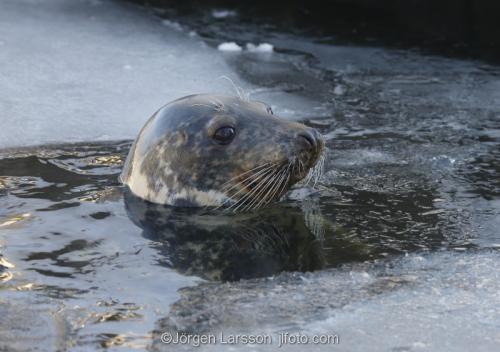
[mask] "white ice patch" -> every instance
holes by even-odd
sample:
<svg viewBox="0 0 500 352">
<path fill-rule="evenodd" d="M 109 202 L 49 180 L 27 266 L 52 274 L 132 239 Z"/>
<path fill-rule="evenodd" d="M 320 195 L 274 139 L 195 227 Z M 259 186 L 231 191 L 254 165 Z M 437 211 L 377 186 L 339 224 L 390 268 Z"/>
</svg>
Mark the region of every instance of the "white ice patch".
<svg viewBox="0 0 500 352">
<path fill-rule="evenodd" d="M 247 42 L 246 47 L 249 52 L 260 52 L 265 53 L 263 52 L 270 53 L 274 51 L 274 46 L 268 43 L 261 43 L 257 45 L 256 45 L 252 43 L 248 43 Z"/>
<path fill-rule="evenodd" d="M 166 19 L 164 19 L 163 21 L 162 19 L 162 24 L 167 27 L 174 30 L 179 31 L 183 31 L 183 27 L 177 22 Z"/>
<path fill-rule="evenodd" d="M 237 44 L 234 42 L 226 42 L 218 45 L 218 50 L 223 51 L 228 51 L 237 52 L 242 51 L 242 47 Z"/>
<path fill-rule="evenodd" d="M 231 17 L 235 17 L 237 14 L 237 12 L 233 10 L 221 9 L 213 9 L 211 13 L 213 18 L 220 19 Z"/>
<path fill-rule="evenodd" d="M 267 53 L 271 53 L 274 49 L 273 45 L 267 43 L 263 43 L 256 45 L 252 43 L 247 43 L 246 46 L 246 50 L 250 52 Z M 239 52 L 244 50 L 241 46 L 234 42 L 226 42 L 218 45 L 218 50 L 223 51 L 230 51 Z"/>
</svg>

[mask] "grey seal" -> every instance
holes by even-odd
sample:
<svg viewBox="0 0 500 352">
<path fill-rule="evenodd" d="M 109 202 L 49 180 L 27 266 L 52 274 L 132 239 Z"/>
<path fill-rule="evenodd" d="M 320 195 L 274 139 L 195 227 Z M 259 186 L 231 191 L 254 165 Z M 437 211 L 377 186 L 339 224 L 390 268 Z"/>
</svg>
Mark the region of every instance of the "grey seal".
<svg viewBox="0 0 500 352">
<path fill-rule="evenodd" d="M 237 97 L 200 94 L 180 98 L 160 108 L 145 124 L 129 151 L 120 179 L 135 196 L 154 203 L 182 207 L 210 207 L 221 208 L 237 212 L 260 208 L 279 199 L 296 183 L 311 175 L 311 171 L 323 157 L 324 143 L 319 133 L 314 129 L 299 123 L 276 117 L 268 105 L 261 102 L 244 100 Z"/>
</svg>

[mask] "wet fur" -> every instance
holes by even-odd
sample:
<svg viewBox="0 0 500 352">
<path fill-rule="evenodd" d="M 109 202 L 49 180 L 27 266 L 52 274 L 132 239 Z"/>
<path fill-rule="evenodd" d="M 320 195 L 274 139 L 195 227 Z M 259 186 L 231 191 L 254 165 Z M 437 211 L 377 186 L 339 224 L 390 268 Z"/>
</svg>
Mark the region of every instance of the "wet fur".
<svg viewBox="0 0 500 352">
<path fill-rule="evenodd" d="M 249 102 L 236 97 L 205 95 L 195 95 L 182 98 L 163 107 L 150 118 L 139 134 L 130 152 L 120 179 L 135 195 L 154 203 L 193 207 L 215 207 L 238 211 L 260 208 L 278 199 L 294 184 L 308 176 L 317 177 L 319 170 L 315 165 L 322 165 L 323 143 L 315 130 L 301 124 L 285 120 L 270 114 L 268 106 L 259 102 Z M 236 136 L 230 144 L 223 146 L 216 143 L 210 136 L 211 131 L 227 124 L 235 125 Z M 315 150 L 307 149 L 296 135 L 301 132 L 314 133 L 320 142 Z"/>
</svg>

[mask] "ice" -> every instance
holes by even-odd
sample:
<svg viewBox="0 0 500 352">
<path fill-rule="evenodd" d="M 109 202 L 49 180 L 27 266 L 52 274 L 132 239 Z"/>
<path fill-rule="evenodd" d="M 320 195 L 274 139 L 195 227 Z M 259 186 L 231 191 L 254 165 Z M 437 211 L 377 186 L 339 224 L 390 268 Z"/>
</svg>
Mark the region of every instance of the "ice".
<svg viewBox="0 0 500 352">
<path fill-rule="evenodd" d="M 223 51 L 242 51 L 242 47 L 240 46 L 234 42 L 226 42 L 218 45 L 218 50 Z"/>
<path fill-rule="evenodd" d="M 268 43 L 263 43 L 256 45 L 252 43 L 247 43 L 246 46 L 247 50 L 251 52 L 265 52 L 269 53 L 274 51 L 274 46 Z"/>
<path fill-rule="evenodd" d="M 223 285 L 204 284 L 184 290 L 183 296 L 170 313 L 165 325 L 158 327 L 163 331 L 180 327 L 186 331 L 200 332 L 207 330 L 241 333 L 274 334 L 283 331 L 311 336 L 319 334 L 338 334 L 342 351 L 469 351 L 473 345 L 475 351 L 494 351 L 500 344 L 499 322 L 500 310 L 500 262 L 497 251 L 485 251 L 476 254 L 445 252 L 430 254 L 414 254 L 380 263 L 347 265 L 342 268 L 314 273 L 298 274 L 283 274 L 267 280 L 249 280 Z M 313 346 L 317 351 L 331 351 L 335 346 L 318 344 Z M 280 350 L 277 344 L 265 346 L 259 346 L 258 350 Z M 286 350 L 304 350 L 302 345 L 289 345 Z M 218 350 L 219 346 L 203 346 L 202 350 Z M 245 349 L 245 346 L 233 346 L 235 350 Z"/>
<path fill-rule="evenodd" d="M 361 351 L 365 350 L 378 351 L 397 350 L 422 351 L 468 351 L 473 345 L 475 351 L 495 351 L 500 344 L 500 338 L 498 318 L 500 314 L 500 278 L 499 274 L 500 263 L 497 253 L 476 255 L 458 255 L 448 254 L 434 255 L 427 257 L 420 263 L 412 261 L 412 257 L 401 263 L 399 270 L 413 274 L 416 278 L 415 284 L 400 290 L 375 297 L 370 300 L 347 305 L 333 316 L 321 322 L 315 322 L 307 326 L 305 330 L 317 332 L 334 330 L 339 332 L 345 342 L 356 341 L 356 346 L 347 346 L 346 351 Z"/>
<path fill-rule="evenodd" d="M 162 19 L 162 24 L 167 27 L 174 30 L 179 31 L 183 31 L 183 29 L 181 25 L 177 22 L 165 19 L 163 21 Z"/>
<path fill-rule="evenodd" d="M 64 142 L 128 139 L 134 138 L 148 117 L 167 102 L 185 95 L 204 92 L 213 93 L 234 94 L 231 85 L 216 78 L 228 75 L 241 86 L 219 52 L 202 44 L 197 38 L 178 31 L 182 27 L 176 22 L 159 20 L 139 9 L 112 2 L 48 0 L 5 0 L 0 3 L 0 84 L 3 88 L 0 98 L 0 148 Z"/>
<path fill-rule="evenodd" d="M 221 9 L 214 9 L 211 14 L 213 15 L 211 16 L 217 19 L 222 19 L 230 17 L 235 17 L 237 14 L 237 12 L 233 10 Z"/>
<path fill-rule="evenodd" d="M 214 48 L 206 45 L 194 31 L 189 30 L 174 19 L 159 19 L 143 10 L 121 3 L 78 0 L 74 1 L 62 0 L 7 0 L 0 3 L 0 83 L 3 89 L 0 99 L 0 148 L 5 148 L 67 142 L 133 139 L 149 116 L 165 103 L 185 95 L 200 93 L 236 94 L 230 83 L 216 78 L 227 75 L 247 92 L 254 93 L 252 98 L 269 103 L 277 115 L 292 119 L 303 119 L 312 113 L 318 117 L 331 114 L 316 98 L 315 91 L 311 91 L 312 98 L 290 93 L 288 87 L 264 88 L 258 86 L 258 82 L 246 79 L 231 62 L 225 51 L 243 51 L 237 43 L 225 42 Z M 272 52 L 272 45 L 264 43 L 254 47 L 256 51 Z M 266 71 L 261 74 L 268 76 L 267 65 L 275 66 L 272 61 L 257 63 Z"/>
</svg>

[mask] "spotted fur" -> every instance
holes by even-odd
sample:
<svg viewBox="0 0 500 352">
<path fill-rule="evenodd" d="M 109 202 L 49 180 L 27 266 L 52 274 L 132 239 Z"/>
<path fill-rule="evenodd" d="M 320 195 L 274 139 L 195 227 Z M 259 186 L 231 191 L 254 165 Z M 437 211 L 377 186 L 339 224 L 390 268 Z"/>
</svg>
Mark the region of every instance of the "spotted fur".
<svg viewBox="0 0 500 352">
<path fill-rule="evenodd" d="M 154 203 L 186 207 L 215 207 L 239 211 L 259 208 L 280 198 L 292 185 L 306 177 L 321 157 L 325 145 L 316 131 L 302 124 L 285 120 L 274 115 L 265 103 L 246 101 L 236 97 L 205 95 L 192 95 L 173 101 L 155 113 L 141 130 L 129 153 L 120 179 L 137 196 Z M 215 130 L 228 125 L 233 126 L 237 134 L 229 145 L 219 145 L 212 137 Z M 318 143 L 313 147 L 297 136 L 308 132 Z"/>
</svg>

